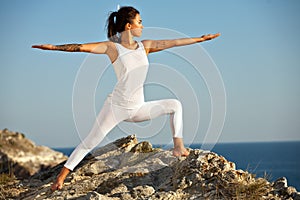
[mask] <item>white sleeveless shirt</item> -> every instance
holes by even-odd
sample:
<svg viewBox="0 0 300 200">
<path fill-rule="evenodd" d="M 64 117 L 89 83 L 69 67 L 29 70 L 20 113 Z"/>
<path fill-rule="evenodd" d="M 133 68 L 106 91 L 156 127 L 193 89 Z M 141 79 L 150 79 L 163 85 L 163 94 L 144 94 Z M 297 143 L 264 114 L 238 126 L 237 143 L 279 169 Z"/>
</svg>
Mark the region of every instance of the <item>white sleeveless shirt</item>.
<svg viewBox="0 0 300 200">
<path fill-rule="evenodd" d="M 117 59 L 113 63 L 114 70 L 118 81 L 113 90 L 111 94 L 108 94 L 109 102 L 114 105 L 129 109 L 139 108 L 144 102 L 144 92 L 143 87 L 146 77 L 148 70 L 149 62 L 142 42 L 138 42 L 138 48 L 134 50 L 129 49 L 125 47 L 118 43 L 115 43 L 117 49 L 119 54 Z"/>
</svg>

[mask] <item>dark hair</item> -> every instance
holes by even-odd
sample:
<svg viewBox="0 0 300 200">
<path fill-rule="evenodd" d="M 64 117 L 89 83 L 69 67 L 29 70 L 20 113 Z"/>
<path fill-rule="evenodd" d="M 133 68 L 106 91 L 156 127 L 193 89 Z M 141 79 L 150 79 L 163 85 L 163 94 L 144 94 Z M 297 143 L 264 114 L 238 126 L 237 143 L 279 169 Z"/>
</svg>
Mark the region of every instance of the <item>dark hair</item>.
<svg viewBox="0 0 300 200">
<path fill-rule="evenodd" d="M 110 13 L 110 14 L 107 21 L 107 36 L 109 40 L 115 42 L 119 42 L 119 38 L 117 34 L 120 33 L 125 30 L 125 25 L 128 23 L 132 23 L 132 21 L 136 16 L 139 12 L 138 10 L 132 7 L 128 6 L 123 6 L 125 7 L 121 7 L 117 12 L 114 12 Z"/>
</svg>

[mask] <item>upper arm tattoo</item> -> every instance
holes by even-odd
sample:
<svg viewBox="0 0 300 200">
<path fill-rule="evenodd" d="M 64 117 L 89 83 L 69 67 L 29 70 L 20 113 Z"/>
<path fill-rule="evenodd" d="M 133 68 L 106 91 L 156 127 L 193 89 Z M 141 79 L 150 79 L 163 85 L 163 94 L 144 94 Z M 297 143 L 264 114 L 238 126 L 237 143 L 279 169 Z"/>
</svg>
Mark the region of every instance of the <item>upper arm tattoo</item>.
<svg viewBox="0 0 300 200">
<path fill-rule="evenodd" d="M 56 50 L 65 51 L 76 52 L 80 51 L 80 47 L 83 45 L 79 44 L 65 44 L 63 45 L 55 45 Z"/>
</svg>

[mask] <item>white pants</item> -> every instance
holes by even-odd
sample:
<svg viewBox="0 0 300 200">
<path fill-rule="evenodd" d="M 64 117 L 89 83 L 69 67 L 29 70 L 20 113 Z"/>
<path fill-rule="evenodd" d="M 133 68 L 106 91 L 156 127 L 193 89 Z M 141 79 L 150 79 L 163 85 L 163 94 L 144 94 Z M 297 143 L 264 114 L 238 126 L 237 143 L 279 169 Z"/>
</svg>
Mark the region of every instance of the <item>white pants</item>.
<svg viewBox="0 0 300 200">
<path fill-rule="evenodd" d="M 139 122 L 149 120 L 165 114 L 170 114 L 170 122 L 172 133 L 174 138 L 182 138 L 182 131 L 183 127 L 182 116 L 182 108 L 181 104 L 178 100 L 174 99 L 163 99 L 154 101 L 144 102 L 139 108 L 135 109 L 128 109 L 113 105 L 106 100 L 100 112 L 97 117 L 96 121 L 87 137 L 78 145 L 72 153 L 64 166 L 72 171 L 86 155 L 101 142 L 106 135 L 119 123 L 122 121 L 133 122 Z"/>
</svg>

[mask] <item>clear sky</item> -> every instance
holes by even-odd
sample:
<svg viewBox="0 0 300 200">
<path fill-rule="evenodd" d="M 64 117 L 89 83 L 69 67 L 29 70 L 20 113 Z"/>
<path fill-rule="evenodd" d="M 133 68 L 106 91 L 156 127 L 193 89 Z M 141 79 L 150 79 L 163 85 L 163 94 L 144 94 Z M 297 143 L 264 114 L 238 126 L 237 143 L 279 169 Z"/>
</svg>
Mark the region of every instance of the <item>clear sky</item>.
<svg viewBox="0 0 300 200">
<path fill-rule="evenodd" d="M 83 53 L 52 52 L 32 49 L 30 45 L 48 43 L 52 44 L 81 43 L 93 42 L 106 40 L 105 23 L 109 12 L 116 10 L 118 4 L 135 6 L 141 13 L 147 38 L 152 39 L 168 38 L 168 31 L 189 37 L 200 36 L 204 34 L 220 32 L 222 36 L 215 40 L 200 44 L 205 55 L 212 60 L 220 74 L 226 93 L 226 116 L 224 126 L 217 142 L 300 141 L 300 42 L 299 38 L 300 32 L 300 2 L 296 0 L 264 0 L 194 1 L 190 0 L 182 1 L 133 1 L 111 1 L 91 0 L 87 1 L 71 0 L 26 0 L 2 0 L 0 8 L 1 38 L 0 71 L 1 75 L 0 84 L 0 127 L 24 133 L 37 144 L 53 147 L 71 147 L 77 145 L 93 124 L 95 116 L 85 115 L 84 107 L 74 114 L 74 102 L 89 103 L 84 97 L 74 100 L 74 90 L 83 68 L 94 72 L 91 81 L 98 80 L 96 89 L 92 95 L 92 104 L 95 113 L 99 112 L 106 95 L 113 89 L 116 79 L 110 66 L 100 78 L 98 73 L 107 68 L 108 60 L 104 55 L 90 55 Z M 171 97 L 183 99 L 185 134 L 188 142 L 201 143 L 207 132 L 212 106 L 210 92 L 204 75 L 197 77 L 186 62 L 171 53 L 161 52 L 149 56 L 150 62 L 158 64 L 150 75 L 154 77 L 155 83 L 145 86 L 147 100 Z M 155 143 L 169 143 L 171 136 L 168 127 L 168 118 L 161 117 L 151 122 L 132 127 L 125 123 L 107 136 L 112 139 L 120 137 L 132 132 Z M 187 103 L 190 96 L 178 97 L 175 93 L 179 91 L 181 84 L 196 90 L 197 104 L 201 113 L 198 120 L 198 109 L 194 109 Z M 159 81 L 159 69 L 166 70 L 165 79 L 170 81 L 163 85 Z M 180 48 L 201 60 L 201 55 L 190 50 L 193 46 Z M 74 117 L 80 113 L 82 125 L 76 129 Z M 192 133 L 189 128 L 199 123 L 198 133 Z M 88 84 L 83 83 L 79 86 L 85 91 L 91 91 Z M 169 66 L 160 68 L 159 64 Z M 171 85 L 174 81 L 179 84 Z"/>
</svg>

